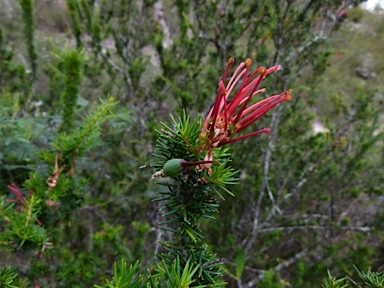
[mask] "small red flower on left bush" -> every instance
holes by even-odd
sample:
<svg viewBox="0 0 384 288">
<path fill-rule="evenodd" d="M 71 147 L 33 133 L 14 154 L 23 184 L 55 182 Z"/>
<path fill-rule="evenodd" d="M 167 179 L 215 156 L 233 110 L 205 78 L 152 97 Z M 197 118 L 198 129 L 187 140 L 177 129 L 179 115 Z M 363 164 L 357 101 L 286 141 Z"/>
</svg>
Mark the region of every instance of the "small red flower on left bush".
<svg viewBox="0 0 384 288">
<path fill-rule="evenodd" d="M 7 199 L 8 202 L 12 202 L 16 204 L 22 206 L 16 211 L 21 212 L 25 204 L 25 197 L 15 183 L 11 183 L 13 184 L 7 186 L 12 192 L 15 195 L 16 199 L 14 200 Z M 37 224 L 41 226 L 42 224 L 40 220 L 36 218 L 36 220 Z"/>
</svg>

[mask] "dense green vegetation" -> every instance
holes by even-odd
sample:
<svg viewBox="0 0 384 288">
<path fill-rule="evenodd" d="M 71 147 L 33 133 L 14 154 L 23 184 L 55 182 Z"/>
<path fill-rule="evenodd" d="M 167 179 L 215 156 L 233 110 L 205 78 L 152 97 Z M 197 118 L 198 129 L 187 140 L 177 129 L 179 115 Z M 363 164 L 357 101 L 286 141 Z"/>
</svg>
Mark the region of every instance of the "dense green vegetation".
<svg viewBox="0 0 384 288">
<path fill-rule="evenodd" d="M 0 287 L 164 287 L 321 287 L 383 287 L 383 278 L 384 177 L 382 171 L 384 158 L 383 99 L 384 62 L 381 45 L 384 41 L 384 19 L 382 11 L 368 12 L 356 7 L 361 1 L 316 0 L 300 1 L 267 0 L 259 1 L 143 1 L 71 0 L 61 1 L 5 0 L 0 14 Z M 152 176 L 170 159 L 203 160 L 209 148 L 201 144 L 201 126 L 214 102 L 218 87 L 229 57 L 235 58 L 235 67 L 248 58 L 252 59 L 251 71 L 280 64 L 281 69 L 265 78 L 260 85 L 266 92 L 255 95 L 255 101 L 292 89 L 292 99 L 277 106 L 242 132 L 247 134 L 270 126 L 271 132 L 213 149 L 212 173 L 188 168 L 171 172 L 172 179 Z"/>
</svg>

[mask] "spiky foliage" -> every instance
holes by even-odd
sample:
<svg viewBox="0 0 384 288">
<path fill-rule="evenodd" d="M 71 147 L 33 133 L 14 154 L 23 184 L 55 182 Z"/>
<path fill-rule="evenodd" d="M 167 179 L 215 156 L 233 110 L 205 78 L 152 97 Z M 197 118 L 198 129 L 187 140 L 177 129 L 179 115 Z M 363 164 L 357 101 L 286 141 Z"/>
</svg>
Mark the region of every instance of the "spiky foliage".
<svg viewBox="0 0 384 288">
<path fill-rule="evenodd" d="M 160 271 L 164 269 L 165 276 L 171 272 L 167 269 L 175 269 L 172 265 L 181 266 L 181 270 L 193 268 L 194 273 L 188 281 L 197 285 L 211 284 L 217 286 L 223 285 L 216 280 L 223 273 L 219 266 L 222 261 L 217 259 L 202 243 L 204 237 L 198 223 L 202 218 L 215 219 L 219 207 L 218 198 L 224 199 L 222 191 L 232 196 L 234 195 L 225 187 L 236 183 L 235 171 L 227 165 L 230 162 L 228 148 L 217 148 L 212 150 L 213 160 L 211 171 L 204 170 L 199 172 L 193 167 L 184 171 L 175 177 L 158 180 L 158 183 L 168 189 L 159 193 L 161 197 L 154 200 L 160 202 L 164 210 L 163 216 L 167 219 L 159 224 L 162 229 L 173 234 L 172 241 L 160 241 L 166 252 L 159 254 L 162 263 L 159 267 Z M 172 118 L 173 126 L 163 125 L 164 129 L 158 131 L 159 135 L 157 143 L 159 161 L 152 165 L 159 171 L 169 159 L 179 158 L 191 162 L 199 161 L 204 159 L 206 151 L 202 150 L 199 135 L 201 131 L 202 123 L 200 118 L 192 120 L 184 113 L 182 117 L 176 120 Z M 172 283 L 165 287 L 175 287 L 176 282 Z"/>
<path fill-rule="evenodd" d="M 384 271 L 378 272 L 372 272 L 370 268 L 369 268 L 367 272 L 362 271 L 355 267 L 356 271 L 357 271 L 358 275 L 362 282 L 361 285 L 363 285 L 365 287 L 383 287 L 384 285 Z"/>
<path fill-rule="evenodd" d="M 367 272 L 360 270 L 355 266 L 354 268 L 357 272 L 359 279 L 355 281 L 355 280 L 348 276 L 344 277 L 338 279 L 331 275 L 330 271 L 328 271 L 328 278 L 324 279 L 322 287 L 325 288 L 335 288 L 358 287 L 365 287 L 369 288 L 384 287 L 384 271 L 378 272 L 373 272 L 369 267 Z"/>
<path fill-rule="evenodd" d="M 10 269 L 9 267 L 4 267 L 4 268 L 0 270 L 0 287 L 7 288 L 17 288 L 17 286 L 13 285 L 12 284 L 17 276 L 17 273 L 13 273 Z"/>
<path fill-rule="evenodd" d="M 324 280 L 324 284 L 321 286 L 324 288 L 346 288 L 347 286 L 345 283 L 346 278 L 345 277 L 338 279 L 331 275 L 330 271 L 328 269 L 328 278 L 325 278 Z"/>
<path fill-rule="evenodd" d="M 38 169 L 30 173 L 28 179 L 22 184 L 22 188 L 15 184 L 8 185 L 8 189 L 12 192 L 13 196 L 6 200 L 4 195 L 0 200 L 0 214 L 5 225 L 0 237 L 0 245 L 11 251 L 23 249 L 43 252 L 52 245 L 51 239 L 55 237 L 55 230 L 62 221 L 67 221 L 75 209 L 81 204 L 86 192 L 86 179 L 75 174 L 77 159 L 83 156 L 85 152 L 94 146 L 100 133 L 100 125 L 111 116 L 112 108 L 117 102 L 111 97 L 86 117 L 81 125 L 70 134 L 60 134 L 53 146 L 52 151 L 41 151 L 40 156 L 43 161 L 39 166 L 53 166 L 52 170 L 44 169 Z"/>
<path fill-rule="evenodd" d="M 180 261 L 180 257 L 177 257 L 172 266 L 167 265 L 165 261 L 158 265 L 157 270 L 156 268 L 157 274 L 153 275 L 150 279 L 149 283 L 151 288 L 164 287 L 168 288 L 177 287 L 184 288 L 193 287 L 198 288 L 206 287 L 208 286 L 199 284 L 199 281 L 196 281 L 196 278 L 201 277 L 204 270 L 204 266 L 202 266 L 197 262 L 193 258 L 192 260 L 188 259 L 184 265 L 182 263 L 185 261 Z M 163 284 L 160 284 L 154 280 L 160 276 L 166 279 Z M 219 283 L 215 282 L 217 283 L 211 287 L 218 287 L 223 285 L 225 283 Z M 216 265 L 221 265 L 218 260 Z"/>
<path fill-rule="evenodd" d="M 128 266 L 126 262 L 122 259 L 119 264 L 115 263 L 114 265 L 113 272 L 114 276 L 112 281 L 106 280 L 106 286 L 104 287 L 111 288 L 131 288 L 142 287 L 141 282 L 143 281 L 143 277 L 141 275 L 137 278 L 134 277 L 137 271 L 138 267 L 138 261 L 133 265 Z M 102 286 L 96 285 L 95 284 L 95 288 L 102 288 Z"/>
</svg>

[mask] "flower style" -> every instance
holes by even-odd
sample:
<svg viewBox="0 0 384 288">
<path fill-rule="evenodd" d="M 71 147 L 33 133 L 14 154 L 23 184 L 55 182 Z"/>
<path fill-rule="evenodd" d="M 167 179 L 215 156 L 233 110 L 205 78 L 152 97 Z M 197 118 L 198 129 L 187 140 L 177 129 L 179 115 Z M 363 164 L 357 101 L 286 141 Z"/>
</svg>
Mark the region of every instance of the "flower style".
<svg viewBox="0 0 384 288">
<path fill-rule="evenodd" d="M 268 69 L 261 67 L 257 68 L 254 72 L 249 75 L 250 67 L 253 62 L 249 58 L 238 66 L 226 86 L 224 84 L 231 66 L 234 62 L 234 58 L 229 58 L 227 67 L 222 78 L 219 83 L 218 93 L 214 105 L 205 119 L 200 135 L 200 140 L 201 150 L 206 150 L 210 151 L 213 148 L 223 146 L 223 145 L 239 141 L 252 136 L 270 132 L 270 128 L 263 129 L 241 136 L 237 136 L 240 132 L 262 117 L 271 109 L 281 102 L 290 100 L 292 91 L 288 90 L 280 94 L 269 97 L 248 107 L 247 106 L 254 95 L 264 92 L 266 89 L 258 89 L 260 83 L 267 75 L 280 69 L 280 65 L 274 66 Z M 229 97 L 238 83 L 242 83 L 231 101 L 229 101 Z"/>
</svg>

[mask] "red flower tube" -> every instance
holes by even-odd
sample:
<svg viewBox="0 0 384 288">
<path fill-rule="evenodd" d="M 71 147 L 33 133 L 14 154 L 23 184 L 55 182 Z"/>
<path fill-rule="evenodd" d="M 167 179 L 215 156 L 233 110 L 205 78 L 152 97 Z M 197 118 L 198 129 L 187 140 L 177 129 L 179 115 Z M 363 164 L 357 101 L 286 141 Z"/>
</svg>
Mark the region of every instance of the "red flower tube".
<svg viewBox="0 0 384 288">
<path fill-rule="evenodd" d="M 247 107 L 254 95 L 264 92 L 266 89 L 258 89 L 261 82 L 266 76 L 281 69 L 279 64 L 268 69 L 264 67 L 260 67 L 250 74 L 249 72 L 252 62 L 249 58 L 238 66 L 234 73 L 226 85 L 224 84 L 231 66 L 234 62 L 234 58 L 229 58 L 227 67 L 220 82 L 217 96 L 214 105 L 205 119 L 200 136 L 202 150 L 206 150 L 242 140 L 249 137 L 260 134 L 270 132 L 270 128 L 261 129 L 242 136 L 237 136 L 240 132 L 258 120 L 271 109 L 280 103 L 291 99 L 291 89 L 280 94 L 269 97 L 252 105 Z M 241 82 L 240 88 L 234 92 L 235 86 Z M 235 93 L 231 101 L 227 101 L 233 92 Z"/>
</svg>

